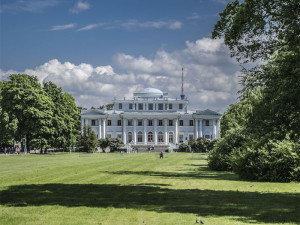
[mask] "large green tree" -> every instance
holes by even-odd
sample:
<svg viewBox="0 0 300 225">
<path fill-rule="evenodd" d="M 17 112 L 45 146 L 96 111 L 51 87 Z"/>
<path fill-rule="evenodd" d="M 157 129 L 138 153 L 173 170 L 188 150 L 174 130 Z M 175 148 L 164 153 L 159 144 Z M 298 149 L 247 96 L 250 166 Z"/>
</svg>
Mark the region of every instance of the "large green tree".
<svg viewBox="0 0 300 225">
<path fill-rule="evenodd" d="M 27 144 L 31 144 L 35 147 L 44 147 L 48 145 L 48 141 L 47 138 L 51 132 L 49 127 L 51 127 L 53 112 L 53 103 L 47 95 L 36 77 L 23 74 L 13 74 L 9 76 L 10 80 L 1 82 L 1 105 L 4 115 L 5 124 L 2 128 L 7 138 L 11 136 L 16 140 L 22 140 L 25 136 L 27 140 Z"/>
<path fill-rule="evenodd" d="M 78 108 L 73 97 L 69 93 L 63 92 L 62 93 L 62 89 L 50 81 L 45 83 L 44 84 L 44 90 L 52 100 L 54 105 L 53 112 L 51 131 L 51 135 L 49 139 L 51 142 L 51 146 L 58 148 L 62 148 L 66 149 L 71 146 L 75 146 L 76 138 L 80 133 L 80 121 Z"/>
</svg>

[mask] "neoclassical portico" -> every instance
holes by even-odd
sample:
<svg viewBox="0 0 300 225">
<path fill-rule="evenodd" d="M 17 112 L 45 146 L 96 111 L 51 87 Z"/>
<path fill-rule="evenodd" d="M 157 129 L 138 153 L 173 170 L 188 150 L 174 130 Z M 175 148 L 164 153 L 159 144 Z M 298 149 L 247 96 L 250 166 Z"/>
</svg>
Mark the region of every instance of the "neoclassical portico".
<svg viewBox="0 0 300 225">
<path fill-rule="evenodd" d="M 82 131 L 84 125 L 90 125 L 97 135 L 98 139 L 110 137 L 123 139 L 124 144 L 132 143 L 138 145 L 159 145 L 178 144 L 186 142 L 190 139 L 196 139 L 200 137 L 211 139 L 220 138 L 220 114 L 211 110 L 195 111 L 190 111 L 187 109 L 188 105 L 188 100 L 183 96 L 180 98 L 172 99 L 168 97 L 168 94 L 153 88 L 146 88 L 143 92 L 135 93 L 132 99 L 114 100 L 114 110 L 101 110 L 97 109 L 81 110 Z"/>
</svg>

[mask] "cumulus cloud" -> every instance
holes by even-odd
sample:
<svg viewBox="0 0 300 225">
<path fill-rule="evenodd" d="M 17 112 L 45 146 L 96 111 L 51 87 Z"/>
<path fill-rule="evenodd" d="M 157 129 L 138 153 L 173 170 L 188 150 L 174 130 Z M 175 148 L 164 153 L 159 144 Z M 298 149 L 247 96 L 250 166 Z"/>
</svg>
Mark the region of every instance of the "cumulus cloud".
<svg viewBox="0 0 300 225">
<path fill-rule="evenodd" d="M 52 26 L 51 30 L 54 31 L 61 30 L 70 29 L 75 27 L 75 24 L 67 24 L 65 25 L 58 25 Z"/>
<path fill-rule="evenodd" d="M 143 56 L 135 56 L 121 53 L 114 56 L 114 67 L 120 72 L 116 73 L 112 65 L 93 67 L 91 64 L 83 63 L 77 65 L 67 62 L 63 63 L 56 59 L 51 60 L 33 69 L 28 69 L 21 73 L 37 76 L 41 82 L 52 81 L 74 96 L 78 105 L 88 107 L 111 103 L 114 97 L 119 98 L 131 98 L 134 92 L 141 91 L 145 88 L 150 87 L 158 88 L 165 92 L 169 92 L 169 96 L 173 98 L 179 97 L 181 89 L 181 68 L 184 67 L 184 91 L 190 102 L 190 109 L 204 109 L 208 108 L 215 110 L 225 111 L 226 107 L 237 100 L 236 94 L 239 89 L 239 66 L 229 56 L 229 51 L 224 45 L 222 40 L 212 40 L 208 38 L 204 38 L 193 42 L 186 42 L 186 48 L 176 52 L 157 51 L 153 58 L 147 58 Z M 8 75 L 17 71 L 4 71 L 0 70 L 0 76 L 1 80 L 7 79 Z"/>
<path fill-rule="evenodd" d="M 83 1 L 81 0 L 77 2 L 70 10 L 71 13 L 76 14 L 80 13 L 82 11 L 86 10 L 90 8 L 90 4 L 86 1 Z"/>
</svg>

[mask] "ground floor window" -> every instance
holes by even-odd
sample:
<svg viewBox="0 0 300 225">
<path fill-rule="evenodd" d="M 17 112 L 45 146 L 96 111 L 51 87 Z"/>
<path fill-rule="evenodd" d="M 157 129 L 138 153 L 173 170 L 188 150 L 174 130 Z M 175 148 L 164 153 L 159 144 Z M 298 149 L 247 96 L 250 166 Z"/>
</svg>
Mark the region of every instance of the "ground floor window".
<svg viewBox="0 0 300 225">
<path fill-rule="evenodd" d="M 164 133 L 160 132 L 158 134 L 158 142 L 164 142 L 163 139 L 163 134 Z"/>
<path fill-rule="evenodd" d="M 153 134 L 154 133 L 150 132 L 148 134 L 148 142 L 153 142 Z"/>
<path fill-rule="evenodd" d="M 183 143 L 184 135 L 183 134 L 179 134 L 179 143 Z"/>
<path fill-rule="evenodd" d="M 138 132 L 138 142 L 142 142 L 143 140 L 143 136 L 142 132 Z"/>
<path fill-rule="evenodd" d="M 173 134 L 171 131 L 169 134 L 169 143 L 174 143 L 174 139 Z"/>
<path fill-rule="evenodd" d="M 128 142 L 129 144 L 132 140 L 132 133 L 130 132 L 128 132 Z"/>
<path fill-rule="evenodd" d="M 189 134 L 189 140 L 190 140 L 194 139 L 194 135 L 193 134 Z"/>
<path fill-rule="evenodd" d="M 211 139 L 211 135 L 205 135 L 205 137 L 204 135 L 205 139 Z"/>
<path fill-rule="evenodd" d="M 117 138 L 122 139 L 122 134 L 117 134 Z"/>
</svg>

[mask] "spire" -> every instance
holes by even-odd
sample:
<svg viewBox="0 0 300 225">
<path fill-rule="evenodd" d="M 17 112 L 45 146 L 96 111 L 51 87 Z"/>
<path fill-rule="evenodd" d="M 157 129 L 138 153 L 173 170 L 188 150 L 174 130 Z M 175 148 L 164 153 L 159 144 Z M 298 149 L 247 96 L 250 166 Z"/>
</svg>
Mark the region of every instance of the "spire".
<svg viewBox="0 0 300 225">
<path fill-rule="evenodd" d="M 183 100 L 185 98 L 183 84 L 183 72 L 184 68 L 182 66 L 182 80 L 181 93 L 181 100 Z"/>
</svg>

